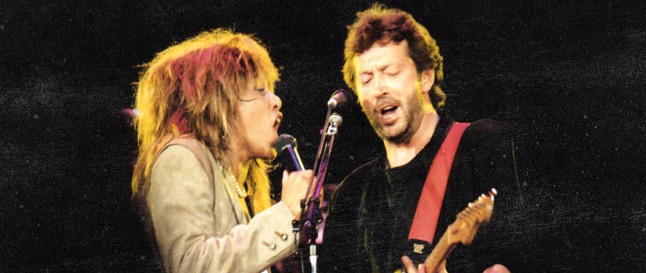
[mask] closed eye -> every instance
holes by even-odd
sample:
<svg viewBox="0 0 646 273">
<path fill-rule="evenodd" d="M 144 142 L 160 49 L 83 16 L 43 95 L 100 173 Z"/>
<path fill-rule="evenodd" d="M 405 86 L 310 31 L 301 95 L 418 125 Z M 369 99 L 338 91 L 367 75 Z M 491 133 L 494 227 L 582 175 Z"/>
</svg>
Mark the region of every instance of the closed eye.
<svg viewBox="0 0 646 273">
<path fill-rule="evenodd" d="M 371 82 L 372 78 L 373 78 L 372 75 L 362 75 L 361 78 L 361 82 L 364 86 L 365 85 Z"/>
<path fill-rule="evenodd" d="M 386 70 L 383 72 L 387 75 L 394 76 L 398 74 L 399 74 L 400 70 L 395 68 L 392 68 L 388 67 L 390 68 Z"/>
<path fill-rule="evenodd" d="M 238 96 L 238 100 L 245 102 L 250 102 L 264 97 L 267 91 L 267 88 L 256 88 L 255 91 L 259 92 L 254 94 L 253 95 L 253 96 L 249 98 L 245 97 L 245 98 Z"/>
</svg>

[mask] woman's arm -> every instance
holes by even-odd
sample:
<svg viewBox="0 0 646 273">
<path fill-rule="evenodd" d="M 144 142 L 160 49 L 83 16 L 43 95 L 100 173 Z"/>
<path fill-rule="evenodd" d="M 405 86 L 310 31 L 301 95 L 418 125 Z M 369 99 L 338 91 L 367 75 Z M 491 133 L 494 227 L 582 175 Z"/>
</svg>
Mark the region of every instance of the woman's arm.
<svg viewBox="0 0 646 273">
<path fill-rule="evenodd" d="M 294 247 L 291 221 L 294 217 L 292 211 L 284 203 L 279 203 L 257 215 L 247 225 L 238 225 L 233 207 L 229 210 L 227 206 L 217 202 L 238 202 L 238 200 L 224 199 L 220 193 L 216 195 L 215 191 L 225 191 L 224 187 L 214 187 L 197 158 L 189 149 L 180 145 L 174 145 L 167 148 L 159 157 L 153 167 L 151 175 L 151 185 L 146 201 L 149 208 L 162 263 L 166 272 L 260 272 L 293 252 Z M 216 181 L 224 184 L 229 181 Z"/>
</svg>

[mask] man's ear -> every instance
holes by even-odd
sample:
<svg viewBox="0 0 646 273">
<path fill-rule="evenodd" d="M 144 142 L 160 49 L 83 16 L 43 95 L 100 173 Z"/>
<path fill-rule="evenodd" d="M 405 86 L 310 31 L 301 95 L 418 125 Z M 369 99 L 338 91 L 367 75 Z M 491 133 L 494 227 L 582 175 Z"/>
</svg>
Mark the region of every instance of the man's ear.
<svg viewBox="0 0 646 273">
<path fill-rule="evenodd" d="M 420 74 L 422 91 L 423 93 L 428 94 L 430 90 L 434 84 L 435 78 L 435 71 L 432 69 L 423 70 Z"/>
</svg>

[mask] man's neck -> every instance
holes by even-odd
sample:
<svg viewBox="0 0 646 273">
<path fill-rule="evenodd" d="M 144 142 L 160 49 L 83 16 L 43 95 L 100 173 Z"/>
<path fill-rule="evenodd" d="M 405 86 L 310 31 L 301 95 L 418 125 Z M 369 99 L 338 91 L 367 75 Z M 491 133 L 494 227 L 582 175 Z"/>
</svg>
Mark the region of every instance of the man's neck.
<svg viewBox="0 0 646 273">
<path fill-rule="evenodd" d="M 403 166 L 409 162 L 430 142 L 439 121 L 439 115 L 434 111 L 424 114 L 420 126 L 408 142 L 404 143 L 395 143 L 384 141 L 385 148 L 389 165 L 389 168 Z"/>
</svg>

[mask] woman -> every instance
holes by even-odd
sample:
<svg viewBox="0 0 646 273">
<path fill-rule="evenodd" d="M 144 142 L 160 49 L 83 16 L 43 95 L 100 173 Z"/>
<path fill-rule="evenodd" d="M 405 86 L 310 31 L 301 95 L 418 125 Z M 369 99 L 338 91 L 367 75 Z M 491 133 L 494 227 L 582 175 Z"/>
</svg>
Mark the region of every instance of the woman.
<svg viewBox="0 0 646 273">
<path fill-rule="evenodd" d="M 267 51 L 254 36 L 235 33 L 229 30 L 217 29 L 194 37 L 160 52 L 145 68 L 138 84 L 135 107 L 139 111 L 134 123 L 138 133 L 139 153 L 132 182 L 133 198 L 143 214 L 152 241 L 165 272 L 259 272 L 286 257 L 295 250 L 291 222 L 301 214 L 300 201 L 305 195 L 312 171 L 283 173 L 281 201 L 272 205 L 266 161 L 272 159 L 276 152 L 272 147 L 278 136 L 277 131 L 282 119 L 281 100 L 273 92 L 278 72 Z"/>
</svg>

